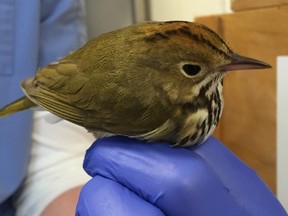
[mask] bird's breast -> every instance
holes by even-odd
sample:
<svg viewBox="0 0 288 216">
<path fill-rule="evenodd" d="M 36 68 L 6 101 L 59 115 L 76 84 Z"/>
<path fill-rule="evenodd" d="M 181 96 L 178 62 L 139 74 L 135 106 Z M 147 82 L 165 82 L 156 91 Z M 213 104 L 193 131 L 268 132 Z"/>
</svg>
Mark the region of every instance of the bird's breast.
<svg viewBox="0 0 288 216">
<path fill-rule="evenodd" d="M 199 102 L 186 104 L 184 108 L 185 110 L 183 118 L 184 118 L 183 125 L 179 134 L 179 140 L 178 145 L 183 146 L 187 146 L 201 143 L 207 139 L 211 135 L 215 129 L 219 121 L 222 114 L 223 107 L 222 84 L 223 83 L 219 83 L 216 87 L 214 91 L 207 91 L 207 94 L 205 94 L 204 98 L 199 98 Z"/>
</svg>

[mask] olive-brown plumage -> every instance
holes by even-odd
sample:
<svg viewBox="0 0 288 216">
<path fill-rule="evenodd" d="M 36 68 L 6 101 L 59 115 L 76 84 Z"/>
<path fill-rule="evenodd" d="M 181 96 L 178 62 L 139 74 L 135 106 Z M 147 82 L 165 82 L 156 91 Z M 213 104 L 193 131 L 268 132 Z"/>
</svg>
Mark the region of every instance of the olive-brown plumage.
<svg viewBox="0 0 288 216">
<path fill-rule="evenodd" d="M 7 106 L 0 110 L 2 116 L 30 107 L 35 104 L 67 120 L 86 128 L 97 136 L 109 133 L 141 138 L 153 141 L 158 140 L 167 141 L 174 145 L 185 146 L 200 143 L 212 133 L 218 122 L 221 115 L 223 106 L 222 91 L 222 80 L 227 70 L 270 67 L 266 63 L 240 56 L 234 53 L 218 35 L 203 25 L 189 22 L 152 22 L 134 25 L 102 35 L 90 41 L 78 50 L 56 62 L 39 69 L 35 77 L 22 81 L 22 88 L 27 96 Z"/>
</svg>

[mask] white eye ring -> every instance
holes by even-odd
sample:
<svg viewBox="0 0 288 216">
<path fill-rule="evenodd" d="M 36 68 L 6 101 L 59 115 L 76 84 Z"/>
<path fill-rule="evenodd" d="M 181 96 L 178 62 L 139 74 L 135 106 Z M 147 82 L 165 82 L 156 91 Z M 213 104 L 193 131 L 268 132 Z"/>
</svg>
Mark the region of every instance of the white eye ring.
<svg viewBox="0 0 288 216">
<path fill-rule="evenodd" d="M 199 64 L 191 62 L 184 62 L 180 63 L 180 69 L 184 76 L 189 77 L 187 78 L 191 78 L 197 76 L 202 70 L 201 66 Z"/>
</svg>

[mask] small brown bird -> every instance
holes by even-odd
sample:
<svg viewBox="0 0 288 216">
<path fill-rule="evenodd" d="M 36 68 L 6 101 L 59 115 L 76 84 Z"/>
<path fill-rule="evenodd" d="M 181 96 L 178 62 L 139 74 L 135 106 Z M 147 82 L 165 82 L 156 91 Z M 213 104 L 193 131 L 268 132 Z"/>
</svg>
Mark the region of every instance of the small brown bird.
<svg viewBox="0 0 288 216">
<path fill-rule="evenodd" d="M 223 107 L 222 86 L 223 77 L 227 71 L 242 69 L 253 69 L 270 68 L 268 64 L 257 60 L 241 56 L 233 52 L 221 37 L 205 26 L 200 24 L 182 21 L 171 21 L 169 22 L 152 22 L 133 25 L 119 30 L 104 34 L 90 41 L 78 50 L 56 62 L 39 69 L 35 77 L 24 80 L 22 86 L 25 96 L 0 110 L 0 116 L 5 116 L 15 112 L 35 106 L 39 106 L 62 118 L 81 126 L 94 133 L 96 137 L 112 134 L 124 135 L 152 141 L 167 141 L 176 146 L 186 146 L 201 143 L 213 132 L 220 118 Z"/>
</svg>

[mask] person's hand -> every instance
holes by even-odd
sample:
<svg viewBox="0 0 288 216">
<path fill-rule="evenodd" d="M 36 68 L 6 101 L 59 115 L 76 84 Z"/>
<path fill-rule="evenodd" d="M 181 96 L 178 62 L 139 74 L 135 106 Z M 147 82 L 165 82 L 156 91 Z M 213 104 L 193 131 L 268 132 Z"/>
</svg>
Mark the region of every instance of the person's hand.
<svg viewBox="0 0 288 216">
<path fill-rule="evenodd" d="M 259 178 L 256 173 L 244 164 L 217 140 L 211 136 L 205 143 L 197 147 L 183 148 L 172 148 L 166 143 L 148 143 L 125 137 L 116 136 L 97 140 L 87 152 L 84 163 L 84 167 L 87 173 L 93 177 L 82 189 L 77 206 L 77 215 L 110 216 L 212 216 L 276 216 L 282 216 L 287 215 L 278 201 L 266 186 Z"/>
</svg>

